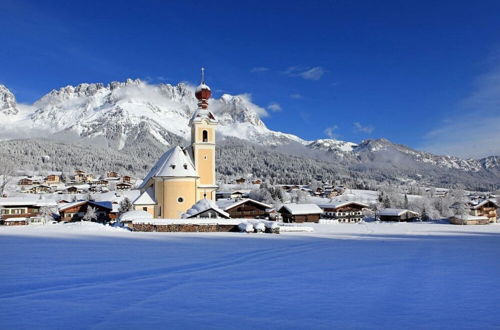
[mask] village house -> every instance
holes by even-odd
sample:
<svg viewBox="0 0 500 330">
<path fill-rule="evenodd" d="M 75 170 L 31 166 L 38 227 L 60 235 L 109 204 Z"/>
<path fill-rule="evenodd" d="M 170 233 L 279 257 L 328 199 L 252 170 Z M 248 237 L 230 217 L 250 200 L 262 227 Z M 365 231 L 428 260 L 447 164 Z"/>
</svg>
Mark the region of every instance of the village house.
<svg viewBox="0 0 500 330">
<path fill-rule="evenodd" d="M 332 204 L 327 204 L 319 205 L 323 212 L 323 218 L 332 219 L 336 220 L 342 223 L 357 223 L 362 221 L 364 216 L 363 214 L 363 210 L 368 209 L 369 205 L 363 203 L 352 201 L 343 202 Z"/>
<path fill-rule="evenodd" d="M 377 212 L 377 218 L 381 221 L 399 221 L 397 222 L 406 221 L 414 221 L 418 219 L 419 218 L 419 214 L 415 212 L 405 209 L 399 209 L 387 208 L 381 210 Z"/>
<path fill-rule="evenodd" d="M 24 198 L 16 198 L 13 197 L 9 198 L 0 198 L 0 218 L 5 225 L 21 225 L 38 222 L 42 216 L 41 211 L 42 207 L 51 208 L 56 208 L 56 203 L 51 201 L 35 200 Z"/>
<path fill-rule="evenodd" d="M 127 175 L 125 175 L 121 178 L 123 183 L 129 183 L 129 185 L 132 181 L 132 177 Z"/>
<path fill-rule="evenodd" d="M 68 222 L 81 221 L 87 212 L 88 207 L 93 207 L 96 212 L 96 219 L 93 221 L 104 223 L 111 221 L 110 214 L 113 208 L 112 207 L 111 202 L 80 201 L 79 201 L 68 203 L 63 205 L 59 207 L 60 220 L 64 222 Z"/>
<path fill-rule="evenodd" d="M 472 204 L 470 208 L 471 210 L 471 215 L 476 216 L 483 216 L 487 217 L 490 223 L 495 223 L 497 220 L 497 211 L 498 205 L 496 201 L 490 199 L 486 199 L 476 204 Z"/>
<path fill-rule="evenodd" d="M 18 181 L 18 185 L 23 186 L 28 186 L 33 185 L 33 180 L 29 178 L 23 178 Z"/>
<path fill-rule="evenodd" d="M 452 224 L 465 225 L 479 225 L 493 223 L 497 223 L 497 211 L 498 205 L 496 201 L 489 199 L 484 199 L 486 200 L 475 201 L 468 203 L 468 214 L 460 215 L 456 215 L 449 218 L 449 222 Z M 459 207 L 456 205 L 451 207 L 454 208 Z"/>
<path fill-rule="evenodd" d="M 108 172 L 107 172 L 106 176 L 108 177 L 106 178 L 113 179 L 118 179 L 120 178 L 120 174 L 118 172 L 114 171 L 110 171 Z"/>
<path fill-rule="evenodd" d="M 52 188 L 50 186 L 44 185 L 38 185 L 31 187 L 31 188 L 24 191 L 26 193 L 37 194 L 46 193 L 50 193 L 52 192 Z"/>
<path fill-rule="evenodd" d="M 236 179 L 235 182 L 237 184 L 243 184 L 247 181 L 246 180 L 245 178 L 238 178 L 240 179 Z"/>
<path fill-rule="evenodd" d="M 300 223 L 307 222 L 318 222 L 323 211 L 318 205 L 314 204 L 294 204 L 284 204 L 278 211 L 281 215 L 284 222 L 296 222 Z"/>
<path fill-rule="evenodd" d="M 228 213 L 231 218 L 238 218 L 242 219 L 246 218 L 251 219 L 262 219 L 269 218 L 272 206 L 252 199 L 244 199 L 238 200 L 228 199 L 224 200 L 217 200 L 217 205 L 223 210 Z"/>
<path fill-rule="evenodd" d="M 123 183 L 117 183 L 116 186 L 116 190 L 121 191 L 126 190 L 130 190 L 132 186 L 131 184 L 125 183 L 121 182 Z"/>
<path fill-rule="evenodd" d="M 60 172 L 50 172 L 52 173 L 48 173 L 48 174 L 45 178 L 45 183 L 48 185 L 55 184 L 59 184 L 61 181 L 62 173 Z"/>
</svg>

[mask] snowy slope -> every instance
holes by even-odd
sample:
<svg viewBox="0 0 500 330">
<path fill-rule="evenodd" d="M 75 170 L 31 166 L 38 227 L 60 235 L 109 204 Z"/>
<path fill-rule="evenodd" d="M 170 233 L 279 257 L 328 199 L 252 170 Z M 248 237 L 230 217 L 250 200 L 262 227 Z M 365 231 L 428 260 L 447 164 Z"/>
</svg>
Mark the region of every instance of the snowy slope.
<svg viewBox="0 0 500 330">
<path fill-rule="evenodd" d="M 420 223 L 319 225 L 313 224 L 314 233 L 254 234 L 224 233 L 138 233 L 87 223 L 0 228 L 0 275 L 1 323 L 3 329 L 321 329 L 495 329 L 500 325 L 500 314 L 495 312 L 500 292 L 498 247 L 500 243 L 500 225 L 462 226 Z"/>
</svg>

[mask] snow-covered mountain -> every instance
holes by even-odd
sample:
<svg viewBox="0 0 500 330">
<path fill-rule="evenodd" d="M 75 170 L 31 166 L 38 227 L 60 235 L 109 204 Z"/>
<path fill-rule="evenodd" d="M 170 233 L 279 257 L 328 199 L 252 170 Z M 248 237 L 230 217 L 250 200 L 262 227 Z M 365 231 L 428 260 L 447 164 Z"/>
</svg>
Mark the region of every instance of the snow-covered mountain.
<svg viewBox="0 0 500 330">
<path fill-rule="evenodd" d="M 140 80 L 128 80 L 124 82 L 113 82 L 107 85 L 99 83 L 88 84 L 84 83 L 77 86 L 68 86 L 52 91 L 33 104 L 31 111 L 19 117 L 14 97 L 5 87 L 3 92 L 5 108 L 1 115 L 8 118 L 13 126 L 43 130 L 52 133 L 71 133 L 81 137 L 92 138 L 104 138 L 108 145 L 120 149 L 124 147 L 128 141 L 136 139 L 138 135 L 149 134 L 165 146 L 170 144 L 172 134 L 184 138 L 189 136 L 188 122 L 197 106 L 197 101 L 194 95 L 194 87 L 181 83 L 177 85 L 164 84 L 150 85 Z M 259 117 L 266 111 L 252 103 L 248 95 L 232 95 L 224 94 L 221 98 L 210 100 L 210 108 L 216 115 L 220 122 L 219 134 L 226 135 L 269 145 L 286 143 L 290 141 L 303 142 L 299 137 L 269 130 Z"/>
<path fill-rule="evenodd" d="M 84 83 L 77 86 L 67 86 L 50 92 L 30 106 L 17 104 L 14 95 L 4 86 L 0 85 L 0 122 L 5 123 L 11 131 L 22 132 L 27 138 L 30 132 L 44 132 L 44 136 L 70 135 L 75 137 L 96 139 L 106 146 L 119 150 L 127 146 L 154 140 L 166 146 L 188 138 L 189 134 L 188 122 L 197 106 L 197 101 L 194 95 L 194 87 L 183 83 L 176 85 L 164 84 L 152 85 L 140 80 L 128 80 L 124 82 L 113 82 L 107 85 L 99 83 L 88 84 Z M 291 150 L 300 150 L 296 154 L 300 156 L 332 161 L 359 167 L 365 166 L 385 170 L 397 169 L 418 171 L 431 167 L 456 170 L 479 174 L 483 171 L 496 175 L 500 172 L 499 157 L 491 157 L 480 160 L 469 159 L 465 160 L 449 156 L 438 156 L 393 143 L 385 139 L 367 140 L 358 144 L 339 140 L 325 139 L 306 141 L 294 135 L 273 131 L 267 128 L 261 117 L 267 113 L 264 109 L 253 103 L 248 95 L 234 95 L 224 94 L 219 98 L 210 100 L 210 108 L 216 115 L 220 123 L 218 130 L 221 138 L 232 137 L 270 147 L 281 147 L 287 145 L 295 145 Z"/>
</svg>

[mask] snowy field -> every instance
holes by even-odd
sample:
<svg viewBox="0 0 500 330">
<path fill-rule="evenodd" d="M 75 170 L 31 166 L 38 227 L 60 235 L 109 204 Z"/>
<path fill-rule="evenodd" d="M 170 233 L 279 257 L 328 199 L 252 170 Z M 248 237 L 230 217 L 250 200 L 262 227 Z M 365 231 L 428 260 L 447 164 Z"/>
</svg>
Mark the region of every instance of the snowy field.
<svg viewBox="0 0 500 330">
<path fill-rule="evenodd" d="M 439 224 L 361 224 L 313 225 L 315 233 L 257 234 L 223 233 L 134 233 L 95 224 L 77 224 L 0 228 L 0 246 L 2 253 L 0 261 L 0 329 L 219 329 L 223 328 L 286 329 L 372 329 L 485 329 L 500 328 L 500 257 L 500 225 L 478 226 L 458 226 Z"/>
</svg>

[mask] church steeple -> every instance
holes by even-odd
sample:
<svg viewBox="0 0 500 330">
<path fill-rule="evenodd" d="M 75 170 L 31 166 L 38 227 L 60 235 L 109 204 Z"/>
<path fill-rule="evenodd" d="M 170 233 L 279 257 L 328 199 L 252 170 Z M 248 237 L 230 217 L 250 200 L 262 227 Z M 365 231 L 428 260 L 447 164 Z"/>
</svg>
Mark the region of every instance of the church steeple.
<svg viewBox="0 0 500 330">
<path fill-rule="evenodd" d="M 212 112 L 208 110 L 208 101 L 211 96 L 211 92 L 210 88 L 205 81 L 205 69 L 201 68 L 201 84 L 196 88 L 195 95 L 198 100 L 198 107 L 190 121 L 191 131 L 191 139 L 194 164 L 199 177 L 198 184 L 198 199 L 206 198 L 211 200 L 215 200 L 215 192 L 217 188 L 216 184 L 215 167 L 215 143 L 216 127 L 218 122 Z"/>
<path fill-rule="evenodd" d="M 195 95 L 199 102 L 198 103 L 198 108 L 203 109 L 207 109 L 208 107 L 208 100 L 211 96 L 211 90 L 209 86 L 205 84 L 205 68 L 201 67 L 201 81 L 200 85 L 196 88 Z"/>
</svg>

